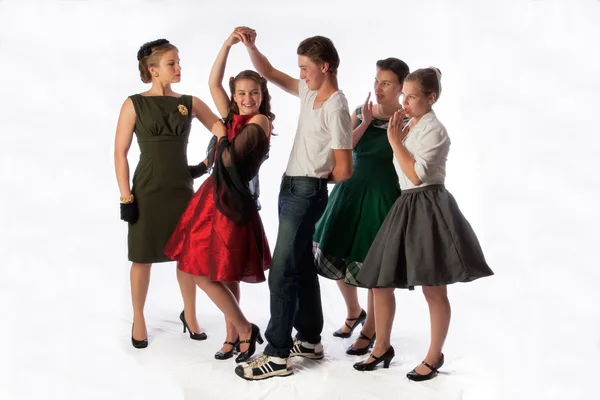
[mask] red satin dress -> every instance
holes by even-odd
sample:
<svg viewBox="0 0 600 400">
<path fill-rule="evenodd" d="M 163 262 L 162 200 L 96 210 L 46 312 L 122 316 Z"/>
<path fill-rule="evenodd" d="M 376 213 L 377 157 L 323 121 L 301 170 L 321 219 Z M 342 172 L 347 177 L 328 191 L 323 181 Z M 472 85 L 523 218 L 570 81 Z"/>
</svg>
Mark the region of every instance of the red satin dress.
<svg viewBox="0 0 600 400">
<path fill-rule="evenodd" d="M 207 276 L 214 281 L 243 281 L 249 283 L 256 283 L 265 281 L 264 271 L 268 269 L 271 261 L 271 253 L 262 222 L 258 211 L 253 211 L 245 224 L 238 224 L 225 216 L 217 209 L 214 198 L 215 182 L 212 174 L 206 180 L 192 198 L 180 219 L 164 251 L 169 258 L 178 261 L 178 269 L 197 276 Z M 227 125 L 227 138 L 231 143 L 253 115 L 234 115 Z"/>
</svg>

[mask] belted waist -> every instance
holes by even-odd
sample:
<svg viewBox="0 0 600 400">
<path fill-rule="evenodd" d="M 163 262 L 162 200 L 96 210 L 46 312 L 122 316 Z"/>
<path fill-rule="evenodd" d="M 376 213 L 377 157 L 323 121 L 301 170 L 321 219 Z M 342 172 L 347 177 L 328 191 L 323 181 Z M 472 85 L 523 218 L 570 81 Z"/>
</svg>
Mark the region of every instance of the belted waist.
<svg viewBox="0 0 600 400">
<path fill-rule="evenodd" d="M 412 188 L 406 189 L 402 189 L 402 193 L 403 195 L 407 194 L 420 192 L 425 191 L 434 190 L 445 189 L 445 185 L 443 184 L 429 184 L 431 185 L 420 186 Z"/>
<path fill-rule="evenodd" d="M 166 136 L 149 136 L 142 138 L 138 138 L 138 143 L 142 143 L 165 142 L 173 142 L 188 143 L 188 136 L 168 136 L 164 135 Z"/>
<path fill-rule="evenodd" d="M 284 174 L 282 178 L 282 183 L 287 184 L 300 183 L 313 184 L 319 189 L 326 188 L 329 180 L 325 178 L 321 178 L 305 176 L 289 176 Z"/>
</svg>

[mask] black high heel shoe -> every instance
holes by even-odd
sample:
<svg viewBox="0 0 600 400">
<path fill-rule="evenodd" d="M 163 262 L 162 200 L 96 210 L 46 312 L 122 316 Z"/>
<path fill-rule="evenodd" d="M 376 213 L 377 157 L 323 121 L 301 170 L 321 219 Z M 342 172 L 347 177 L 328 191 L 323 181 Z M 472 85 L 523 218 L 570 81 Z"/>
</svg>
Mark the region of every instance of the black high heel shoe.
<svg viewBox="0 0 600 400">
<path fill-rule="evenodd" d="M 240 342 L 239 338 L 235 341 L 237 342 L 233 342 L 225 341 L 224 344 L 227 345 L 231 345 L 232 349 L 231 350 L 227 352 L 219 351 L 214 355 L 215 359 L 220 360 L 226 360 L 233 357 L 234 352 L 239 352 L 240 350 Z"/>
<path fill-rule="evenodd" d="M 374 370 L 379 363 L 383 362 L 383 368 L 389 368 L 391 361 L 395 355 L 394 347 L 390 346 L 386 352 L 382 355 L 378 357 L 372 354 L 370 356 L 375 360 L 369 363 L 363 362 L 355 363 L 353 366 L 356 370 L 361 371 L 370 371 Z"/>
<path fill-rule="evenodd" d="M 251 338 L 248 340 L 244 340 L 239 342 L 240 344 L 249 343 L 249 348 L 245 351 L 240 353 L 236 359 L 236 363 L 246 362 L 256 351 L 256 341 L 261 345 L 264 341 L 260 332 L 260 328 L 254 324 L 252 324 L 252 329 Z"/>
<path fill-rule="evenodd" d="M 146 348 L 148 345 L 148 339 L 146 338 L 142 340 L 138 340 L 134 339 L 133 334 L 133 329 L 134 325 L 132 323 L 132 332 L 131 341 L 134 348 L 141 349 Z"/>
<path fill-rule="evenodd" d="M 197 333 L 193 333 L 189 327 L 185 319 L 184 312 L 185 311 L 182 311 L 179 318 L 183 324 L 183 333 L 186 333 L 186 330 L 189 330 L 189 335 L 191 339 L 195 340 L 199 340 L 199 341 L 208 339 L 207 338 L 207 336 L 205 332 Z"/>
<path fill-rule="evenodd" d="M 369 341 L 369 343 L 366 347 L 360 348 L 355 348 L 351 346 L 346 350 L 346 354 L 358 356 L 367 354 L 373 347 L 375 342 L 376 336 L 374 333 L 372 338 L 368 337 L 361 332 L 357 340 L 361 340 Z"/>
<path fill-rule="evenodd" d="M 365 310 L 363 309 L 360 314 L 357 318 L 347 318 L 344 323 L 349 330 L 351 331 L 347 332 L 343 332 L 342 329 L 339 329 L 333 333 L 334 338 L 335 337 L 346 338 L 352 337 L 351 336 L 356 327 L 360 324 L 364 325 L 365 320 L 367 315 Z M 352 327 L 346 321 L 355 321 L 355 322 Z"/>
<path fill-rule="evenodd" d="M 410 372 L 406 374 L 407 378 L 413 381 L 424 381 L 432 379 L 438 374 L 439 370 L 444 364 L 444 357 L 443 352 L 440 360 L 435 367 L 431 365 L 424 361 L 421 363 L 431 370 L 430 374 L 422 375 L 416 372 L 416 368 Z"/>
</svg>

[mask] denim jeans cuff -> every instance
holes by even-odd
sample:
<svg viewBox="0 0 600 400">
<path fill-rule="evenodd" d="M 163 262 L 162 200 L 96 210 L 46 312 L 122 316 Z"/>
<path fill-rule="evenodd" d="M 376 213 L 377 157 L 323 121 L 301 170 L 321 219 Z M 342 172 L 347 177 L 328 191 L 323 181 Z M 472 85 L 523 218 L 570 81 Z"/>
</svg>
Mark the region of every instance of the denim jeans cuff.
<svg viewBox="0 0 600 400">
<path fill-rule="evenodd" d="M 298 340 L 312 344 L 317 344 L 321 342 L 321 336 L 314 337 L 310 338 L 306 338 L 304 335 L 299 332 L 297 332 L 296 337 Z"/>
</svg>

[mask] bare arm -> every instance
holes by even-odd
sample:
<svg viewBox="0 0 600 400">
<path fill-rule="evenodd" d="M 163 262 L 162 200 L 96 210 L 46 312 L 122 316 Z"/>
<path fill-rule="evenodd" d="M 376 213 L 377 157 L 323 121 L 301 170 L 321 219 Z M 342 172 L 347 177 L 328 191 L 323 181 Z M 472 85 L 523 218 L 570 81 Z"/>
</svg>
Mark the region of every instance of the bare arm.
<svg viewBox="0 0 600 400">
<path fill-rule="evenodd" d="M 360 125 L 356 113 L 357 112 L 353 112 L 351 116 L 352 125 L 353 129 L 353 138 L 352 136 L 353 144 L 353 148 L 355 148 L 358 143 L 361 139 L 369 125 L 365 123 L 364 120 L 360 121 Z"/>
<path fill-rule="evenodd" d="M 274 68 L 268 60 L 257 48 L 255 44 L 256 34 L 254 30 L 247 28 L 236 28 L 236 32 L 240 33 L 244 44 L 246 45 L 252 64 L 257 71 L 270 82 L 274 84 L 283 90 L 295 96 L 299 96 L 299 80 L 292 77 Z"/>
<path fill-rule="evenodd" d="M 369 93 L 361 109 L 362 118 L 360 119 L 362 120 L 360 124 L 358 124 L 358 119 L 355 110 L 351 116 L 353 133 L 352 136 L 353 148 L 356 146 L 366 131 L 366 130 L 372 121 L 373 117 L 372 108 L 373 107 L 372 102 L 369 101 L 371 93 Z"/>
<path fill-rule="evenodd" d="M 334 183 L 339 183 L 348 179 L 352 176 L 353 172 L 352 150 L 342 150 L 334 149 L 333 152 L 335 160 L 335 166 L 332 171 L 329 177 L 329 180 Z"/>
<path fill-rule="evenodd" d="M 114 159 L 115 168 L 117 181 L 121 197 L 127 197 L 131 195 L 129 166 L 127 156 L 132 140 L 136 119 L 136 115 L 132 100 L 129 97 L 122 106 L 119 117 L 115 136 Z"/>
<path fill-rule="evenodd" d="M 410 128 L 408 124 L 402 129 L 402 124 L 404 116 L 404 110 L 398 110 L 390 119 L 388 125 L 388 139 L 393 150 L 394 155 L 402 171 L 412 183 L 416 186 L 420 185 L 422 182 L 416 173 L 415 168 L 415 160 L 408 150 L 407 150 L 402 142 L 408 133 Z"/>
<path fill-rule="evenodd" d="M 404 146 L 401 141 L 395 140 L 391 140 L 390 143 L 394 153 L 395 157 L 399 164 L 402 171 L 412 183 L 416 186 L 420 185 L 422 183 L 415 171 L 415 160 Z"/>
<path fill-rule="evenodd" d="M 228 114 L 229 105 L 230 99 L 222 84 L 224 76 L 224 73 L 230 48 L 241 40 L 241 35 L 235 32 L 234 31 L 224 43 L 215 60 L 209 75 L 209 89 L 214 102 L 221 117 L 225 118 Z"/>
<path fill-rule="evenodd" d="M 226 135 L 226 130 L 225 126 L 221 121 L 210 109 L 203 101 L 194 96 L 193 95 L 192 102 L 193 116 L 197 118 L 211 133 L 219 138 Z"/>
<path fill-rule="evenodd" d="M 288 75 L 274 68 L 263 54 L 255 46 L 252 48 L 248 48 L 248 52 L 250 56 L 253 65 L 261 75 L 265 77 L 270 82 L 274 84 L 283 90 L 295 96 L 299 96 L 299 80 L 291 77 Z"/>
</svg>

